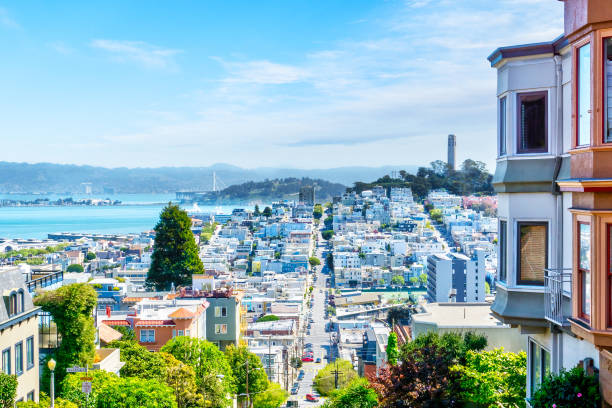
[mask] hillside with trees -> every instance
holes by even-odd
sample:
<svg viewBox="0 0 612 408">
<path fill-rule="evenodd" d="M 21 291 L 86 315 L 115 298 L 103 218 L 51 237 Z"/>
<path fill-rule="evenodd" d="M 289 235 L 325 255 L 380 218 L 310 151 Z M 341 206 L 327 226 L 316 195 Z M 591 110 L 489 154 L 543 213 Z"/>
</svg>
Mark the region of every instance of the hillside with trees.
<svg viewBox="0 0 612 408">
<path fill-rule="evenodd" d="M 492 184 L 492 176 L 486 169 L 486 165 L 481 162 L 468 159 L 462 163 L 460 170 L 453 170 L 444 162 L 439 160 L 430 163 L 430 167 L 420 167 L 414 175 L 403 170 L 399 172 L 397 179 L 387 175 L 373 182 L 355 182 L 353 187 L 347 189 L 348 193 L 352 191 L 359 193 L 365 190 L 369 190 L 376 186 L 381 186 L 389 190 L 393 187 L 409 187 L 417 199 L 424 199 L 431 190 L 444 189 L 455 195 L 490 195 L 495 193 Z"/>
<path fill-rule="evenodd" d="M 325 201 L 342 194 L 345 190 L 347 186 L 337 183 L 333 183 L 322 179 L 300 178 L 283 178 L 281 179 L 264 180 L 259 182 L 251 181 L 240 184 L 232 185 L 218 192 L 209 192 L 202 202 L 207 204 L 222 203 L 226 204 L 231 203 L 242 203 L 257 200 L 268 201 L 284 199 L 297 200 L 300 188 L 304 186 L 315 186 L 315 196 L 317 201 Z"/>
</svg>

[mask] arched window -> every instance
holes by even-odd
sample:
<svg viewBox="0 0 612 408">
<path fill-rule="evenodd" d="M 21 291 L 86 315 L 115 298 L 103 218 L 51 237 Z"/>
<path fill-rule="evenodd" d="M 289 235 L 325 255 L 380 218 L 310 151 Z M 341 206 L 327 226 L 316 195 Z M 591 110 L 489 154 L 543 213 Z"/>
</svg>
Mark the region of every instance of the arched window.
<svg viewBox="0 0 612 408">
<path fill-rule="evenodd" d="M 12 316 L 16 314 L 17 312 L 17 295 L 14 293 L 13 292 L 10 296 L 9 301 L 9 315 Z"/>
<path fill-rule="evenodd" d="M 23 289 L 20 289 L 18 293 L 18 299 L 17 297 L 18 302 L 17 307 L 17 313 L 23 313 L 24 311 L 24 293 Z"/>
</svg>

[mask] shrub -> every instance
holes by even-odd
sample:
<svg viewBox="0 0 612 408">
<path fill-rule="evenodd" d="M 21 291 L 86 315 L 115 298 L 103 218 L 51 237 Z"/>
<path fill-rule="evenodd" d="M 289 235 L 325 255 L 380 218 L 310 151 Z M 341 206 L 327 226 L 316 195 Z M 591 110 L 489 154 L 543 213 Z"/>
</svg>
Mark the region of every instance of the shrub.
<svg viewBox="0 0 612 408">
<path fill-rule="evenodd" d="M 593 375 L 587 375 L 580 366 L 568 371 L 563 370 L 557 375 L 548 376 L 544 378 L 539 388 L 531 399 L 530 402 L 533 408 L 547 408 L 551 407 L 562 408 L 579 408 L 598 407 L 600 402 L 599 383 L 597 376 Z"/>
</svg>

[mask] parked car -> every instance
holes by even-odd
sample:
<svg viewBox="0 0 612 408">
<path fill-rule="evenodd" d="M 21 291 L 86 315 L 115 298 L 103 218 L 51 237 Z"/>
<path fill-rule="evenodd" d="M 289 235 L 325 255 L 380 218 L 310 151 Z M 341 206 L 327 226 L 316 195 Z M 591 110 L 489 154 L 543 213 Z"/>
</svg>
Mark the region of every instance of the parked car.
<svg viewBox="0 0 612 408">
<path fill-rule="evenodd" d="M 318 398 L 311 394 L 306 394 L 306 400 L 312 402 L 318 402 L 319 400 Z"/>
<path fill-rule="evenodd" d="M 306 356 L 302 357 L 302 362 L 313 362 L 314 360 L 312 356 Z"/>
<path fill-rule="evenodd" d="M 297 395 L 298 393 L 298 389 L 296 388 L 292 388 L 291 391 L 291 395 Z"/>
<path fill-rule="evenodd" d="M 321 363 L 321 358 L 319 357 L 317 357 L 315 362 L 317 363 Z"/>
</svg>

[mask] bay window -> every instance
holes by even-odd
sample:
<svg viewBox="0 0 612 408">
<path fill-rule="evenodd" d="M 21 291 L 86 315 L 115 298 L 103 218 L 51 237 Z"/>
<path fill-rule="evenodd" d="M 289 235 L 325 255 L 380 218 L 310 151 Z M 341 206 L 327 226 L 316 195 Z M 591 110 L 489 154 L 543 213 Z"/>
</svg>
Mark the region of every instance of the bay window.
<svg viewBox="0 0 612 408">
<path fill-rule="evenodd" d="M 578 222 L 578 278 L 580 302 L 580 317 L 588 321 L 590 320 L 591 310 L 591 228 L 589 223 L 583 222 Z"/>
<path fill-rule="evenodd" d="M 520 285 L 543 285 L 545 270 L 547 268 L 548 254 L 548 222 L 520 222 L 517 224 L 518 236 L 518 241 L 517 246 L 518 250 L 517 283 Z"/>
<path fill-rule="evenodd" d="M 548 93 L 545 91 L 537 92 L 521 93 L 517 95 L 518 115 L 518 140 L 517 153 L 544 153 L 548 151 L 547 134 L 547 103 Z"/>
<path fill-rule="evenodd" d="M 577 115 L 578 119 L 577 130 L 577 146 L 583 146 L 591 144 L 591 48 L 590 44 L 586 44 L 578 48 L 577 75 Z"/>
</svg>

